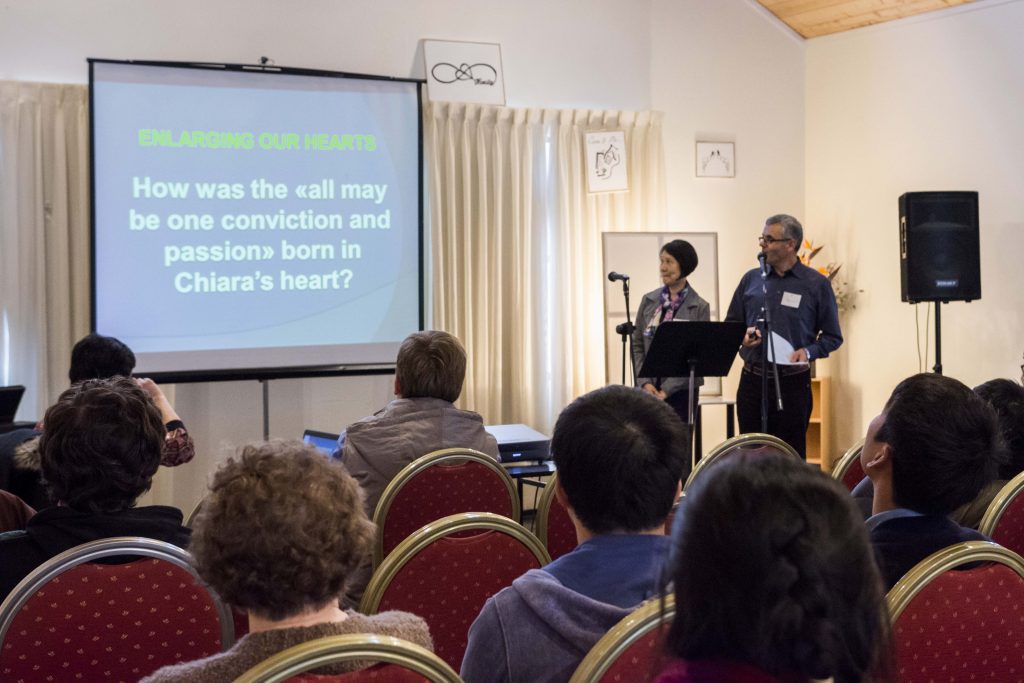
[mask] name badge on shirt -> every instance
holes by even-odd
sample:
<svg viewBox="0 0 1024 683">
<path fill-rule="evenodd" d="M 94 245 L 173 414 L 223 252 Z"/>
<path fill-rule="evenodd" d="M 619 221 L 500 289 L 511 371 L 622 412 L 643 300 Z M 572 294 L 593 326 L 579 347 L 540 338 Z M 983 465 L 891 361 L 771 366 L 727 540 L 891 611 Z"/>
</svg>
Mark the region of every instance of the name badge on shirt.
<svg viewBox="0 0 1024 683">
<path fill-rule="evenodd" d="M 802 295 L 790 292 L 784 292 L 781 302 L 783 306 L 794 308 L 798 308 L 802 297 Z"/>
</svg>

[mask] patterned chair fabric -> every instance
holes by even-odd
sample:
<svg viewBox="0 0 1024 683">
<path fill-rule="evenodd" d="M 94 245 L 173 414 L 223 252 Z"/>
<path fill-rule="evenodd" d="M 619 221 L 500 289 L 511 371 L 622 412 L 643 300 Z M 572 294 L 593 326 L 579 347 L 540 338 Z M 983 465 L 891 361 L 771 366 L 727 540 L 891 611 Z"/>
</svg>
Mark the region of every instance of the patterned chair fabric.
<svg viewBox="0 0 1024 683">
<path fill-rule="evenodd" d="M 1024 555 L 1024 495 L 1021 495 L 1024 490 L 1024 472 L 1009 481 L 999 492 L 990 504 L 979 526 L 979 530 L 997 543 L 1019 554 Z"/>
<path fill-rule="evenodd" d="M 557 471 L 548 481 L 542 493 L 538 504 L 536 520 L 537 535 L 546 548 L 552 560 L 556 559 L 573 550 L 578 544 L 575 527 L 566 509 L 560 502 L 555 494 L 557 483 Z"/>
<path fill-rule="evenodd" d="M 795 458 L 800 458 L 799 454 L 786 442 L 772 435 L 761 433 L 748 433 L 735 436 L 722 442 L 710 450 L 696 465 L 692 470 L 683 487 L 684 491 L 688 489 L 699 474 L 704 471 L 722 456 L 736 449 L 748 449 L 752 451 L 766 447 L 774 447 Z"/>
<path fill-rule="evenodd" d="M 845 452 L 845 453 L 835 465 L 831 473 L 831 477 L 841 482 L 851 493 L 857 485 L 866 475 L 860 461 L 860 457 L 864 444 L 864 440 L 862 439 Z"/>
<path fill-rule="evenodd" d="M 411 642 L 392 637 L 361 634 L 350 634 L 322 638 L 298 645 L 278 653 L 241 675 L 234 683 L 276 683 L 280 681 L 311 683 L 355 683 L 365 681 L 377 681 L 381 683 L 462 683 L 455 671 L 433 653 Z M 302 673 L 325 665 L 345 661 L 379 662 L 365 669 L 351 673 L 333 676 Z"/>
<path fill-rule="evenodd" d="M 364 594 L 359 611 L 368 615 L 388 610 L 402 610 L 421 616 L 428 623 L 437 655 L 454 668 L 460 667 L 466 646 L 469 627 L 478 615 L 486 600 L 530 569 L 540 568 L 551 561 L 540 540 L 509 518 L 489 513 L 463 513 L 446 517 L 422 528 L 405 540 L 384 561 L 375 573 Z M 461 532 L 473 532 L 467 536 Z"/>
<path fill-rule="evenodd" d="M 149 539 L 124 537 L 91 542 L 64 552 L 40 566 L 14 589 L 0 607 L 0 680 L 8 683 L 46 681 L 136 681 L 165 665 L 207 657 L 230 647 L 235 642 L 228 608 L 201 584 L 188 563 L 187 553 L 171 544 Z M 91 561 L 116 556 L 132 556 L 132 561 L 120 564 L 96 564 Z"/>
<path fill-rule="evenodd" d="M 954 545 L 934 553 L 916 566 L 889 592 L 887 599 L 893 623 L 895 678 L 899 683 L 921 683 L 953 680 L 1024 681 L 1024 558 L 991 542 L 973 541 Z M 973 565 L 968 569 L 953 570 L 964 565 Z"/>
<path fill-rule="evenodd" d="M 621 621 L 599 640 L 581 662 L 571 678 L 569 683 L 646 683 L 655 679 L 668 660 L 662 646 L 675 612 L 674 596 L 668 595 L 663 602 L 655 598 L 641 606 Z"/>
<path fill-rule="evenodd" d="M 495 459 L 473 449 L 442 449 L 426 455 L 405 467 L 385 489 L 376 508 L 373 519 L 378 529 L 374 550 L 374 567 L 378 567 L 385 557 L 411 534 L 425 525 L 446 516 L 463 512 L 490 512 L 519 521 L 521 507 L 514 481 Z"/>
</svg>

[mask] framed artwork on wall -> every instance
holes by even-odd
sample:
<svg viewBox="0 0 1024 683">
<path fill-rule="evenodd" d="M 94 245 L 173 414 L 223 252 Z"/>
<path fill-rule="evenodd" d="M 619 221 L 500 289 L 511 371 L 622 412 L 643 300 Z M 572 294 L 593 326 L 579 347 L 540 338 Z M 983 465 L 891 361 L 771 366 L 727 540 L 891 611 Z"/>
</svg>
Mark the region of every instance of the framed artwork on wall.
<svg viewBox="0 0 1024 683">
<path fill-rule="evenodd" d="M 697 141 L 696 146 L 696 177 L 735 177 L 735 153 L 734 142 L 713 142 Z"/>
</svg>

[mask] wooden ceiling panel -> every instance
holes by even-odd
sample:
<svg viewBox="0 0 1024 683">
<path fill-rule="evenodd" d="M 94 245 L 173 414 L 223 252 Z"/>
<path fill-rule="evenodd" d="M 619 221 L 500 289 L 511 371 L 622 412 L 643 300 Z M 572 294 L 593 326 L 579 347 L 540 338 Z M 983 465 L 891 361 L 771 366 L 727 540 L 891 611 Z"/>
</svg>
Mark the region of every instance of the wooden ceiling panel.
<svg viewBox="0 0 1024 683">
<path fill-rule="evenodd" d="M 835 33 L 942 9 L 975 1 L 971 0 L 756 0 L 763 6 L 804 38 L 811 38 Z"/>
</svg>

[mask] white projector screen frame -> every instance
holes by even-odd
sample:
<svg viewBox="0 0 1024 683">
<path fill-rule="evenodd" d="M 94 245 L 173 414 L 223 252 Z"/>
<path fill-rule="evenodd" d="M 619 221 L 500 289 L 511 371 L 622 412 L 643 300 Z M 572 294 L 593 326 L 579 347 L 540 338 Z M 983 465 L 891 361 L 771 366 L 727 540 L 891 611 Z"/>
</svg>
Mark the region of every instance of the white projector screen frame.
<svg viewBox="0 0 1024 683">
<path fill-rule="evenodd" d="M 92 330 L 121 339 L 137 353 L 137 372 L 169 382 L 391 372 L 400 341 L 424 325 L 424 264 L 421 81 L 277 67 L 90 59 L 90 133 L 92 173 Z"/>
</svg>

